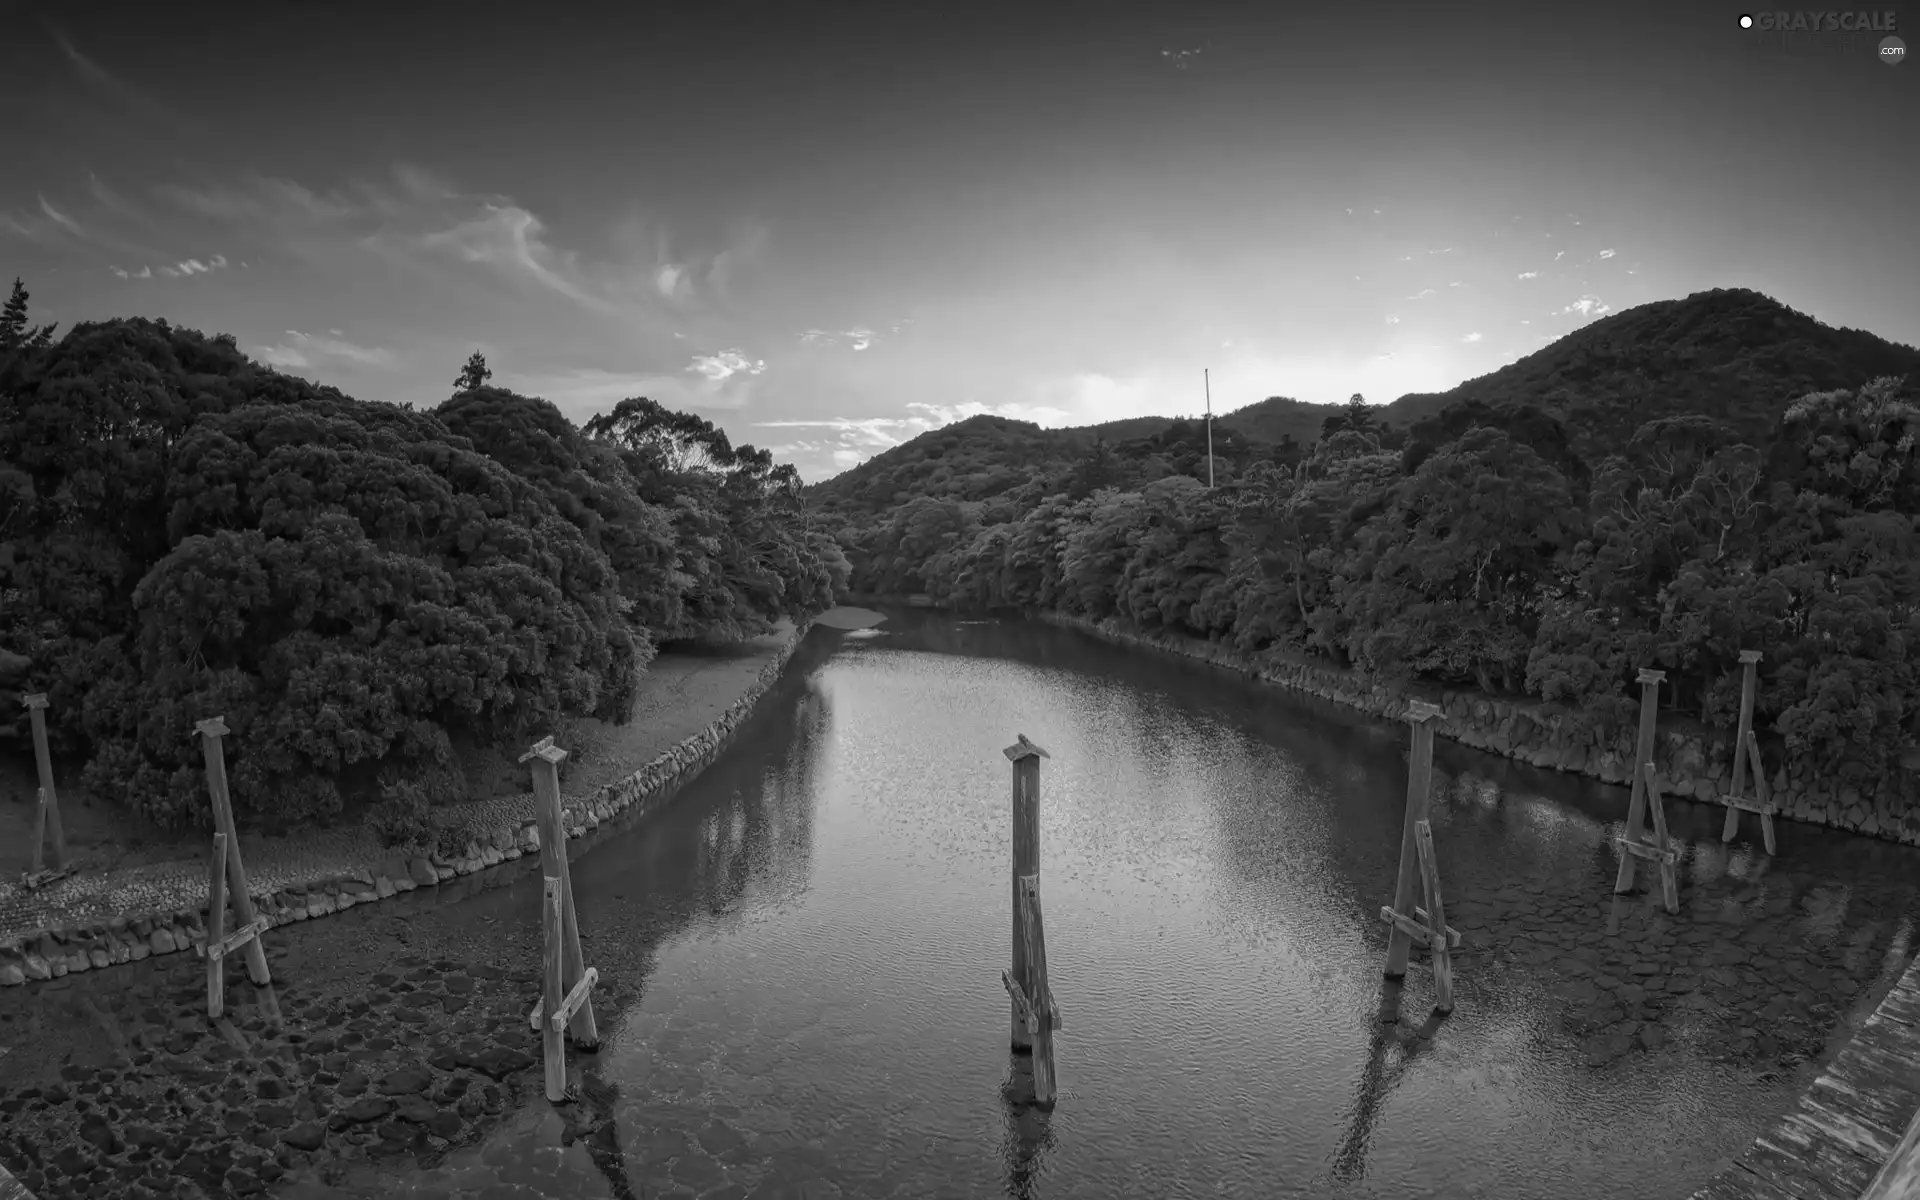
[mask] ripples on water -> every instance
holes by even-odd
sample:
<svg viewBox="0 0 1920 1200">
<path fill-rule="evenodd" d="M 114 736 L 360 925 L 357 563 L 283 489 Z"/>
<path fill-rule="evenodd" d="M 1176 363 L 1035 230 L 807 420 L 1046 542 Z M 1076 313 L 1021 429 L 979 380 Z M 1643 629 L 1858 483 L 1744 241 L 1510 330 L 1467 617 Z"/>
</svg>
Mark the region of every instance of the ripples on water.
<svg viewBox="0 0 1920 1200">
<path fill-rule="evenodd" d="M 1120 654 L 1061 630 L 901 615 L 879 636 L 816 634 L 732 751 L 670 808 L 575 864 L 575 890 L 601 973 L 644 982 L 640 1000 L 602 1019 L 606 1048 L 585 1064 L 614 1122 L 610 1154 L 560 1146 L 560 1122 L 543 1103 L 437 1169 L 361 1185 L 372 1195 L 422 1195 L 492 1181 L 495 1195 L 774 1195 L 774 1181 L 828 1180 L 848 1196 L 1684 1197 L 1787 1105 L 1825 1038 L 1903 964 L 1915 916 L 1914 852 L 1786 823 L 1777 858 L 1717 840 L 1721 810 L 1675 802 L 1669 820 L 1689 845 L 1677 919 L 1648 894 L 1610 895 L 1626 793 L 1439 744 L 1434 824 L 1451 924 L 1465 931 L 1452 1018 L 1422 1025 L 1432 993 L 1417 950 L 1401 1026 L 1380 1023 L 1382 962 L 1404 796 L 1406 732 L 1190 664 Z M 997 975 L 1008 956 L 1009 770 L 999 751 L 1021 732 L 1042 745 L 1042 868 L 1052 980 L 1066 1018 L 1058 1053 L 1063 1095 L 1050 1117 L 1008 1103 L 1007 1003 Z M 537 893 L 532 881 L 474 902 L 476 915 L 532 920 Z"/>
</svg>

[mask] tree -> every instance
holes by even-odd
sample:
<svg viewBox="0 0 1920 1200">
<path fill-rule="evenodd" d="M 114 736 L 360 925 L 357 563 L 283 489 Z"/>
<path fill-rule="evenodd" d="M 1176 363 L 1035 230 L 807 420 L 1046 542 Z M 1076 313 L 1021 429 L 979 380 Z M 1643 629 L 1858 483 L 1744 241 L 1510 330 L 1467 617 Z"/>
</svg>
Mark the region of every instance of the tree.
<svg viewBox="0 0 1920 1200">
<path fill-rule="evenodd" d="M 1362 394 L 1354 393 L 1340 411 L 1327 417 L 1322 424 L 1322 439 L 1327 438 L 1338 432 L 1345 431 L 1366 435 L 1376 433 L 1376 422 L 1374 413 Z"/>
<path fill-rule="evenodd" d="M 478 389 L 486 385 L 493 373 L 487 365 L 483 355 L 477 349 L 470 356 L 456 380 L 454 386 L 457 394 Z"/>
<path fill-rule="evenodd" d="M 52 324 L 36 328 L 29 327 L 27 320 L 29 294 L 20 279 L 16 278 L 13 283 L 11 293 L 0 313 L 0 353 L 11 355 L 25 349 L 45 349 L 50 343 L 56 326 Z"/>
</svg>

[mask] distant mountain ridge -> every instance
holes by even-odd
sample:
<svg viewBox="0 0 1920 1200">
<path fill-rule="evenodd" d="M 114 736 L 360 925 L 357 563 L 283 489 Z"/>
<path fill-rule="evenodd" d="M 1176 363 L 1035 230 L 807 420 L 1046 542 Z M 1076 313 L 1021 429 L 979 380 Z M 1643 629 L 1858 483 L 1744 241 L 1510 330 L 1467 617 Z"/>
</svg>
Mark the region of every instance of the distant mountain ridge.
<svg viewBox="0 0 1920 1200">
<path fill-rule="evenodd" d="M 1856 329 L 1831 327 L 1753 290 L 1716 288 L 1680 299 L 1652 302 L 1601 318 L 1517 361 L 1440 393 L 1412 393 L 1372 409 L 1376 419 L 1404 431 L 1458 403 L 1534 405 L 1564 424 L 1575 452 L 1596 460 L 1619 448 L 1646 421 L 1692 413 L 1719 419 L 1757 446 L 1767 441 L 1786 406 L 1809 392 L 1855 387 L 1880 375 L 1906 376 L 1909 392 L 1920 382 L 1920 350 Z M 1068 470 L 1101 440 L 1111 444 L 1167 437 L 1200 424 L 1176 417 L 1140 417 L 1055 430 L 1005 417 L 978 416 L 928 432 L 807 489 L 819 507 L 872 512 L 920 494 L 941 494 L 957 500 L 984 500 L 1047 474 Z M 1324 421 L 1345 408 L 1276 396 L 1215 417 L 1215 442 L 1236 438 L 1256 454 L 1288 442 L 1304 449 L 1318 439 Z M 970 468 L 956 491 L 929 485 L 943 459 Z"/>
</svg>

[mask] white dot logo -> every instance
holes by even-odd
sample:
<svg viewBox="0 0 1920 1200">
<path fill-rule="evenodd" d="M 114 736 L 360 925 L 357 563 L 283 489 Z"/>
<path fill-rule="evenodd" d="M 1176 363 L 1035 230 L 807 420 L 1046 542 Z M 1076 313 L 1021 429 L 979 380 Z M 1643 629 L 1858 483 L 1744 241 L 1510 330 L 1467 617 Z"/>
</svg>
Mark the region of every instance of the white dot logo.
<svg viewBox="0 0 1920 1200">
<path fill-rule="evenodd" d="M 1751 29 L 1754 25 L 1754 19 L 1751 15 L 1743 14 L 1738 19 L 1739 26 L 1743 29 Z"/>
</svg>

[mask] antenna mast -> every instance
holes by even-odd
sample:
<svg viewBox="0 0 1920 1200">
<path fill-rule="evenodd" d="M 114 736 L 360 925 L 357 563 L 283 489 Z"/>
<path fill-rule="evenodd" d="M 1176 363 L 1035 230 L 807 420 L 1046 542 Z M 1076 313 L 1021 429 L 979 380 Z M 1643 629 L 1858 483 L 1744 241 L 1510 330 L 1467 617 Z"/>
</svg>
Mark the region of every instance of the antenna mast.
<svg viewBox="0 0 1920 1200">
<path fill-rule="evenodd" d="M 1206 390 L 1206 426 L 1208 470 L 1208 486 L 1211 490 L 1214 486 L 1213 448 L 1211 428 L 1210 387 L 1210 369 L 1203 369 L 1203 385 Z"/>
</svg>

